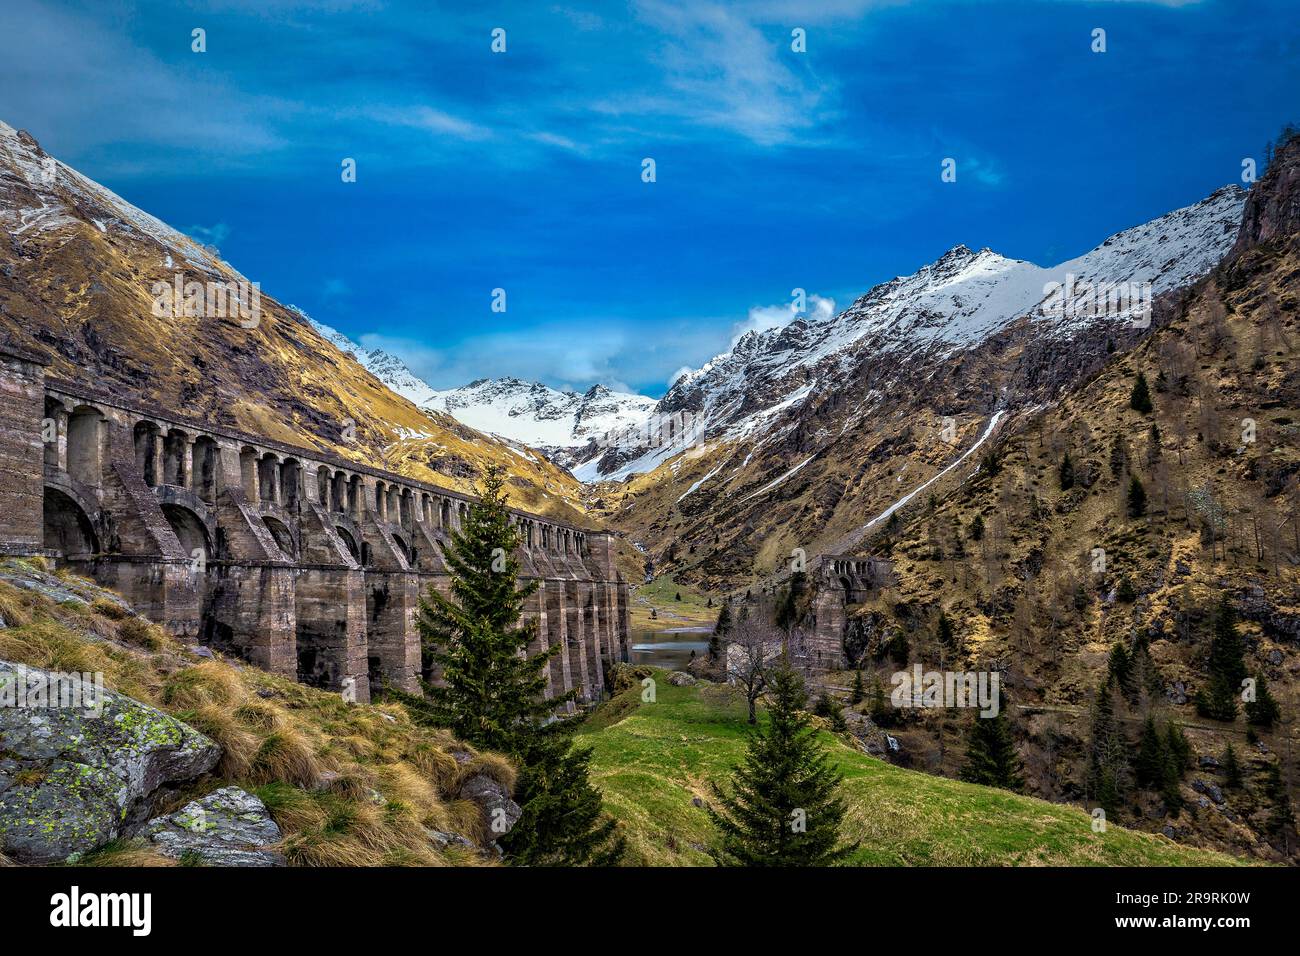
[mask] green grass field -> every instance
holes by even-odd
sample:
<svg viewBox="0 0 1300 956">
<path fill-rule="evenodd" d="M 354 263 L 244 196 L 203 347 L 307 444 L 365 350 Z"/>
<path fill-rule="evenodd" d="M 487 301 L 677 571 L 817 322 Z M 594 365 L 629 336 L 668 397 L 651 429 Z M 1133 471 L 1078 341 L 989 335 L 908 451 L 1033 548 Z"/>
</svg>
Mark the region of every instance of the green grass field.
<svg viewBox="0 0 1300 956">
<path fill-rule="evenodd" d="M 713 626 L 716 622 L 720 609 L 715 598 L 713 607 L 708 606 L 709 596 L 683 585 L 676 584 L 670 575 L 663 575 L 646 584 L 637 586 L 633 593 L 630 605 L 630 626 L 635 630 L 661 630 L 687 626 Z M 657 611 L 656 619 L 650 618 L 651 607 Z"/>
<path fill-rule="evenodd" d="M 902 769 L 856 751 L 829 733 L 822 733 L 823 742 L 845 778 L 844 791 L 850 807 L 844 826 L 845 836 L 862 841 L 853 865 L 1076 865 L 1242 865 L 1246 862 L 1223 854 L 1181 846 L 1165 838 L 1110 826 L 1104 834 L 1093 833 L 1090 817 L 1081 809 Z M 704 849 L 712 834 L 705 810 L 692 804 L 693 797 L 710 800 L 709 781 L 727 782 L 732 767 L 743 758 L 747 733 L 743 702 L 724 686 L 672 687 L 658 674 L 655 703 L 642 703 L 639 687 L 604 704 L 589 720 L 578 739 L 593 748 L 592 776 L 629 841 L 626 863 L 644 865 L 709 865 Z"/>
</svg>

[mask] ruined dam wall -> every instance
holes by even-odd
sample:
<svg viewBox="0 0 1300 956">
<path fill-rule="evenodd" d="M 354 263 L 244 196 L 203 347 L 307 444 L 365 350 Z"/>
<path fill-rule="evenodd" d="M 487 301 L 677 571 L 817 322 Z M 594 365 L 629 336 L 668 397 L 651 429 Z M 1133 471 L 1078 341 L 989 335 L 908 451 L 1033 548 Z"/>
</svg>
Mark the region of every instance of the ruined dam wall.
<svg viewBox="0 0 1300 956">
<path fill-rule="evenodd" d="M 120 592 L 148 617 L 189 640 L 231 653 L 269 671 L 323 688 L 347 691 L 363 703 L 380 683 L 415 692 L 423 665 L 415 618 L 420 597 L 429 588 L 450 589 L 441 549 L 466 518 L 472 497 L 324 454 L 185 419 L 47 377 L 40 355 L 0 348 L 0 554 L 45 555 Z M 612 536 L 516 511 L 511 519 L 520 529 L 521 579 L 539 582 L 525 615 L 536 623 L 536 647 L 560 647 L 549 668 L 549 694 L 577 689 L 582 699 L 598 699 L 603 691 L 605 666 L 628 656 L 628 587 L 615 568 Z"/>
</svg>

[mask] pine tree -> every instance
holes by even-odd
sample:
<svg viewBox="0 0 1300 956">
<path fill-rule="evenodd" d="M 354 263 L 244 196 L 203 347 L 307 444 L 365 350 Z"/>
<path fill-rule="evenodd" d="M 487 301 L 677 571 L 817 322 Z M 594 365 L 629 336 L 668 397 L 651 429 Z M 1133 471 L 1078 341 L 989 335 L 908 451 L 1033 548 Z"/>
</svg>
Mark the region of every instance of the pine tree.
<svg viewBox="0 0 1300 956">
<path fill-rule="evenodd" d="M 1148 716 L 1144 722 L 1137 754 L 1134 763 L 1135 781 L 1139 787 L 1150 790 L 1156 789 L 1163 784 L 1166 772 L 1167 756 L 1165 738 L 1158 732 L 1154 719 Z"/>
<path fill-rule="evenodd" d="M 1180 727 L 1169 721 L 1166 725 L 1165 740 L 1165 764 L 1161 790 L 1161 796 L 1169 812 L 1177 814 L 1185 804 L 1179 787 L 1192 751 Z"/>
<path fill-rule="evenodd" d="M 1225 783 L 1225 787 L 1236 789 L 1241 788 L 1243 781 L 1242 770 L 1233 745 L 1229 742 L 1225 750 L 1222 765 Z"/>
<path fill-rule="evenodd" d="M 1109 461 L 1112 475 L 1117 478 L 1129 470 L 1130 455 L 1127 441 L 1122 433 L 1117 433 L 1112 442 Z"/>
<path fill-rule="evenodd" d="M 771 675 L 769 694 L 771 702 L 765 726 L 751 734 L 744 762 L 734 770 L 729 791 L 714 783 L 713 792 L 719 808 L 706 808 L 718 835 L 709 853 L 720 866 L 806 866 L 831 865 L 840 862 L 855 850 L 858 843 L 840 844 L 839 831 L 846 807 L 836 793 L 842 778 L 830 765 L 803 710 L 807 696 L 802 678 L 788 666 L 781 666 Z"/>
<path fill-rule="evenodd" d="M 1198 714 L 1203 717 L 1230 722 L 1236 719 L 1239 688 L 1246 675 L 1242 640 L 1237 630 L 1234 611 L 1226 599 L 1221 599 L 1212 613 L 1212 633 L 1208 664 L 1209 686 L 1196 694 L 1195 700 Z"/>
<path fill-rule="evenodd" d="M 461 739 L 477 747 L 509 755 L 520 769 L 514 796 L 523 813 L 510 832 L 498 840 L 511 862 L 526 865 L 587 865 L 611 863 L 622 854 L 623 840 L 601 810 L 601 797 L 588 780 L 589 749 L 575 748 L 564 722 L 550 722 L 556 712 L 577 694 L 573 691 L 546 699 L 546 666 L 559 647 L 528 655 L 535 624 L 520 622 L 524 604 L 537 587 L 535 582 L 519 585 L 518 530 L 511 522 L 504 492 L 506 474 L 498 465 L 483 471 L 479 500 L 471 505 L 463 529 L 453 530 L 443 555 L 451 577 L 450 597 L 430 588 L 420 605 L 417 622 L 427 660 L 441 670 L 439 684 L 425 684 L 426 698 L 398 693 L 416 722 L 449 728 Z"/>
<path fill-rule="evenodd" d="M 982 540 L 984 536 L 984 521 L 981 514 L 977 513 L 970 524 L 969 536 L 972 541 L 978 542 Z"/>
<path fill-rule="evenodd" d="M 1269 811 L 1264 827 L 1266 832 L 1273 836 L 1284 835 L 1287 828 L 1295 823 L 1288 792 L 1277 762 L 1269 762 L 1264 769 L 1264 782 L 1260 790 L 1267 803 Z"/>
<path fill-rule="evenodd" d="M 1134 640 L 1130 658 L 1131 682 L 1133 689 L 1133 695 L 1130 699 L 1135 703 L 1140 703 L 1143 697 L 1156 698 L 1162 693 L 1164 684 L 1159 670 L 1150 654 L 1149 639 L 1145 632 L 1139 632 Z"/>
<path fill-rule="evenodd" d="M 1132 691 L 1132 663 L 1127 650 L 1122 643 L 1116 642 L 1112 647 L 1108 659 L 1108 678 L 1114 681 L 1116 685 L 1126 697 L 1131 697 Z"/>
<path fill-rule="evenodd" d="M 574 745 L 568 733 L 561 729 L 534 735 L 515 756 L 521 768 L 513 799 L 522 807 L 522 815 L 511 831 L 498 840 L 511 864 L 523 866 L 611 866 L 617 864 L 625 850 L 625 841 L 616 831 L 616 822 L 603 812 L 600 792 L 589 781 L 589 766 L 593 750 Z"/>
<path fill-rule="evenodd" d="M 1279 720 L 1281 715 L 1279 705 L 1268 689 L 1267 682 L 1263 674 L 1257 674 L 1255 680 L 1255 700 L 1245 704 L 1244 708 L 1248 723 L 1255 726 L 1271 727 Z"/>
<path fill-rule="evenodd" d="M 1099 687 L 1092 706 L 1088 772 L 1088 789 L 1099 806 L 1109 815 L 1114 815 L 1129 791 L 1130 777 L 1127 764 L 1129 745 L 1114 712 L 1114 684 L 1107 678 Z"/>
<path fill-rule="evenodd" d="M 955 653 L 957 649 L 954 633 L 949 619 L 945 613 L 941 611 L 938 618 L 936 628 L 936 642 L 947 651 Z"/>
<path fill-rule="evenodd" d="M 1064 454 L 1059 471 L 1059 484 L 1062 491 L 1068 490 L 1073 487 L 1075 480 L 1074 466 L 1067 450 Z"/>
<path fill-rule="evenodd" d="M 850 704 L 855 706 L 861 703 L 865 698 L 865 689 L 861 670 L 860 668 L 855 671 L 855 676 L 851 691 Z"/>
<path fill-rule="evenodd" d="M 1011 726 L 1004 707 L 1000 704 L 996 715 L 991 717 L 976 715 L 969 732 L 966 763 L 960 777 L 968 782 L 997 787 L 1018 792 L 1023 788 L 1022 765 L 1015 747 Z"/>
<path fill-rule="evenodd" d="M 538 589 L 535 580 L 519 585 L 518 529 L 510 523 L 504 496 L 505 472 L 495 465 L 484 471 L 480 500 L 471 506 L 463 528 L 452 530 L 450 544 L 444 548 L 444 558 L 451 577 L 450 597 L 430 587 L 420 605 L 416 621 L 426 659 L 441 671 L 441 683 L 426 685 L 427 703 L 420 709 L 438 725 L 451 729 L 459 738 L 479 748 L 511 754 L 534 729 L 575 696 L 577 691 L 545 699 L 546 666 L 559 647 L 531 655 L 525 655 L 534 634 L 534 622 L 520 623 L 526 600 Z"/>
<path fill-rule="evenodd" d="M 830 724 L 833 731 L 841 733 L 847 730 L 847 723 L 843 715 L 843 707 L 841 703 L 830 695 L 828 691 L 823 691 L 818 697 L 814 705 L 813 713 L 827 720 Z"/>
<path fill-rule="evenodd" d="M 1154 410 L 1147 381 L 1143 372 L 1139 371 L 1130 396 L 1130 407 L 1142 414 L 1147 414 Z"/>
<path fill-rule="evenodd" d="M 878 674 L 873 674 L 872 680 L 870 714 L 871 720 L 879 727 L 888 727 L 893 725 L 895 714 L 888 705 L 883 683 Z"/>
<path fill-rule="evenodd" d="M 1142 516 L 1146 513 L 1147 503 L 1147 497 L 1144 486 L 1136 475 L 1131 475 L 1127 496 L 1127 513 L 1130 518 L 1137 518 Z"/>
<path fill-rule="evenodd" d="M 721 607 L 716 624 L 710 637 L 708 655 L 710 662 L 715 663 L 721 661 L 723 650 L 723 640 L 733 627 L 732 616 L 729 603 L 724 602 Z"/>
</svg>

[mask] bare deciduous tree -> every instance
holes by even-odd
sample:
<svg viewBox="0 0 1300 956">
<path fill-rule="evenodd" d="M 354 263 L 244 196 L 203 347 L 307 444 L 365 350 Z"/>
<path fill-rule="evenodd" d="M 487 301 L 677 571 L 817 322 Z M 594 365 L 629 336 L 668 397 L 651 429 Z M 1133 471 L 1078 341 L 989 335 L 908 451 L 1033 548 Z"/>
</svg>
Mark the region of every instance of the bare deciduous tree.
<svg viewBox="0 0 1300 956">
<path fill-rule="evenodd" d="M 751 616 L 738 622 L 728 637 L 725 659 L 728 681 L 741 689 L 746 697 L 748 708 L 748 721 L 751 725 L 756 723 L 756 702 L 766 688 L 769 674 L 781 655 L 783 634 L 773 626 L 762 622 Z"/>
</svg>

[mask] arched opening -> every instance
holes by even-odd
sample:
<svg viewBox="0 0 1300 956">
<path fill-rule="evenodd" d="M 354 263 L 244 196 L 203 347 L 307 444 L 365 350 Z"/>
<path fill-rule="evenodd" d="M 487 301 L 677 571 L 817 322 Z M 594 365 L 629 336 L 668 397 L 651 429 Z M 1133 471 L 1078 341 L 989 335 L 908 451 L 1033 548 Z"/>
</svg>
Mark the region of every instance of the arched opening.
<svg viewBox="0 0 1300 956">
<path fill-rule="evenodd" d="M 331 479 L 330 470 L 324 466 L 317 468 L 317 497 L 321 507 L 328 511 L 330 508 L 330 499 Z"/>
<path fill-rule="evenodd" d="M 347 476 L 341 472 L 334 472 L 331 496 L 331 510 L 335 512 L 344 512 L 347 492 Z"/>
<path fill-rule="evenodd" d="M 259 485 L 261 496 L 261 501 L 265 503 L 276 503 L 279 489 L 279 462 L 277 456 L 269 452 L 262 456 L 259 462 Z"/>
<path fill-rule="evenodd" d="M 240 454 L 242 492 L 249 503 L 255 503 L 259 500 L 258 489 L 258 470 L 257 453 L 255 449 L 245 446 Z"/>
<path fill-rule="evenodd" d="M 164 503 L 161 508 L 187 556 L 193 559 L 200 556 L 204 562 L 212 558 L 212 550 L 206 526 L 198 516 L 188 508 L 172 503 Z"/>
<path fill-rule="evenodd" d="M 451 524 L 451 503 L 446 499 L 442 499 L 440 510 L 439 527 L 443 529 L 449 529 Z"/>
<path fill-rule="evenodd" d="M 377 518 L 381 521 L 386 520 L 386 505 L 387 499 L 385 482 L 377 481 L 375 487 L 375 509 Z"/>
<path fill-rule="evenodd" d="M 290 458 L 283 462 L 280 469 L 281 489 L 280 500 L 286 508 L 293 509 L 298 505 L 301 468 L 300 463 L 295 459 Z"/>
<path fill-rule="evenodd" d="M 278 519 L 265 515 L 262 520 L 274 539 L 278 548 L 289 558 L 297 560 L 297 549 L 293 538 L 288 528 Z"/>
<path fill-rule="evenodd" d="M 88 406 L 80 406 L 73 411 L 68 421 L 67 448 L 68 472 L 74 479 L 90 487 L 98 487 L 102 481 L 102 469 L 104 436 L 103 417 L 99 410 Z"/>
<path fill-rule="evenodd" d="M 347 489 L 347 511 L 355 520 L 360 518 L 358 509 L 360 500 L 360 477 L 356 475 L 352 475 L 348 482 Z"/>
<path fill-rule="evenodd" d="M 44 420 L 42 427 L 44 462 L 46 466 L 56 469 L 60 468 L 60 440 L 63 436 L 66 420 L 66 411 L 61 401 L 47 396 L 44 403 Z"/>
<path fill-rule="evenodd" d="M 57 489 L 47 487 L 44 491 L 44 545 L 47 550 L 54 551 L 62 561 L 91 559 L 99 550 L 99 542 L 92 523 L 86 513 L 75 500 Z"/>
<path fill-rule="evenodd" d="M 351 555 L 353 559 L 359 562 L 361 561 L 361 556 L 356 542 L 350 532 L 342 528 L 335 528 L 336 532 Z"/>
<path fill-rule="evenodd" d="M 133 434 L 137 469 L 148 487 L 156 487 L 159 483 L 160 437 L 158 427 L 151 422 L 144 421 L 137 424 L 134 429 Z"/>
<path fill-rule="evenodd" d="M 210 504 L 215 504 L 217 496 L 217 478 L 218 446 L 214 440 L 205 436 L 196 439 L 193 448 L 192 482 L 195 490 L 201 499 Z"/>
<path fill-rule="evenodd" d="M 163 440 L 163 464 L 162 483 L 182 487 L 189 487 L 186 478 L 186 459 L 189 453 L 189 437 L 183 430 L 171 429 Z"/>
<path fill-rule="evenodd" d="M 411 528 L 412 520 L 412 496 L 409 489 L 402 489 L 399 500 L 400 514 L 400 522 L 403 527 Z"/>
</svg>

